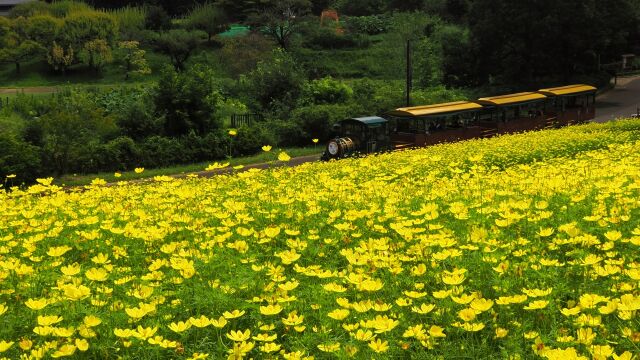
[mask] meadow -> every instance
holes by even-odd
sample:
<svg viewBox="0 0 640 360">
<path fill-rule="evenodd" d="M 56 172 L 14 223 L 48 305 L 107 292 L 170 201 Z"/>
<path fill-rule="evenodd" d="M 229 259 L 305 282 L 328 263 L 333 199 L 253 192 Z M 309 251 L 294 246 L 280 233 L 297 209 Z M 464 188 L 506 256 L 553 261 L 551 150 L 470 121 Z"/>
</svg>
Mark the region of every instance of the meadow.
<svg viewBox="0 0 640 360">
<path fill-rule="evenodd" d="M 276 160 L 268 170 L 254 170 L 209 178 L 174 179 L 160 175 L 150 184 L 93 185 L 66 191 L 44 178 L 29 188 L 0 191 L 0 352 L 7 358 L 36 358 L 50 357 L 149 359 L 335 358 L 508 359 L 633 359 L 640 351 L 640 120 L 626 120 L 456 143 L 361 158 L 288 167 Z"/>
</svg>

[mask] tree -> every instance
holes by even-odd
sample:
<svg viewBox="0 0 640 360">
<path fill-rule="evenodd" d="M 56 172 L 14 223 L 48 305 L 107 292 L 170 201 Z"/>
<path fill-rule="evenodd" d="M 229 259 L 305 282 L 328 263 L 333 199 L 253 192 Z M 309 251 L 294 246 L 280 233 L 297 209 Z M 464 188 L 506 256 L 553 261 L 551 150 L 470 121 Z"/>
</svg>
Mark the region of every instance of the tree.
<svg viewBox="0 0 640 360">
<path fill-rule="evenodd" d="M 145 58 L 145 50 L 139 49 L 139 42 L 135 41 L 124 41 L 119 43 L 119 54 L 122 64 L 121 66 L 125 72 L 125 80 L 129 80 L 130 76 L 143 75 L 147 75 L 151 73 L 151 70 Z"/>
<path fill-rule="evenodd" d="M 292 56 L 281 49 L 275 49 L 270 58 L 262 61 L 258 65 L 246 78 L 247 89 L 260 108 L 267 111 L 276 111 L 284 109 L 286 111 L 292 107 L 300 95 L 305 81 L 304 74 L 295 61 Z"/>
<path fill-rule="evenodd" d="M 187 24 L 189 28 L 200 30 L 208 34 L 208 42 L 210 42 L 213 35 L 226 31 L 228 28 L 228 19 L 223 9 L 220 6 L 208 1 L 203 4 L 200 4 L 193 8 L 187 20 Z"/>
<path fill-rule="evenodd" d="M 145 29 L 155 31 L 160 31 L 167 30 L 171 28 L 171 19 L 167 13 L 162 7 L 158 6 L 148 6 L 145 19 Z"/>
<path fill-rule="evenodd" d="M 58 35 L 64 21 L 49 15 L 45 14 L 43 15 L 38 15 L 28 18 L 25 31 L 27 38 L 36 42 L 46 48 L 50 46 Z"/>
<path fill-rule="evenodd" d="M 166 32 L 155 34 L 153 41 L 154 48 L 159 52 L 164 54 L 170 57 L 172 63 L 176 70 L 181 71 L 185 69 L 185 63 L 189 58 L 197 49 L 203 37 L 203 33 L 198 31 L 192 32 L 181 29 L 173 29 Z"/>
<path fill-rule="evenodd" d="M 117 130 L 113 117 L 105 114 L 103 110 L 92 101 L 93 94 L 72 90 L 69 94 L 56 95 L 61 97 L 52 102 L 53 106 L 50 111 L 43 115 L 38 120 L 42 128 L 43 152 L 46 163 L 58 174 L 68 173 L 74 162 L 81 158 L 83 154 L 90 149 L 89 144 L 97 144 L 115 134 Z"/>
<path fill-rule="evenodd" d="M 115 44 L 115 40 L 118 34 L 117 22 L 114 17 L 106 13 L 95 11 L 81 11 L 72 13 L 65 18 L 57 42 L 61 49 L 67 49 L 66 56 L 73 55 L 73 63 L 84 61 L 93 69 L 98 69 L 101 64 L 111 58 L 111 49 Z M 53 55 L 53 49 L 49 52 Z M 58 54 L 60 49 L 57 49 Z"/>
<path fill-rule="evenodd" d="M 169 136 L 180 136 L 185 135 L 192 131 L 199 135 L 204 135 L 221 127 L 223 122 L 218 113 L 222 97 L 220 93 L 219 86 L 215 80 L 215 71 L 205 66 L 197 65 L 186 71 L 179 73 L 172 69 L 168 69 L 163 72 L 156 91 L 155 102 L 157 113 L 164 118 L 164 126 L 165 134 Z"/>
<path fill-rule="evenodd" d="M 256 33 L 250 33 L 248 36 L 225 39 L 223 41 L 224 47 L 221 49 L 222 61 L 225 67 L 234 78 L 239 78 L 241 74 L 245 74 L 254 69 L 260 60 L 262 60 L 270 54 L 274 45 L 272 41 L 265 38 L 262 34 Z"/>
<path fill-rule="evenodd" d="M 16 20 L 12 22 L 6 19 L 5 19 L 0 22 L 0 63 L 10 63 L 15 65 L 16 73 L 20 73 L 21 67 L 21 63 L 33 57 L 42 51 L 42 47 L 34 41 L 25 38 L 21 33 L 24 34 L 21 27 L 16 26 Z"/>
<path fill-rule="evenodd" d="M 109 63 L 113 60 L 113 56 L 111 48 L 104 39 L 95 39 L 85 43 L 82 51 L 81 58 L 83 58 L 83 62 L 87 63 L 92 70 L 99 71 L 105 63 Z"/>
<path fill-rule="evenodd" d="M 561 1 L 545 0 L 475 0 L 469 13 L 474 15 L 469 17 L 472 42 L 475 48 L 478 74 L 484 84 L 491 78 L 502 84 L 522 88 L 543 82 L 566 82 L 577 75 L 597 72 L 597 59 L 600 54 L 603 61 L 610 61 L 618 57 L 628 47 L 628 38 L 634 26 L 634 11 L 629 0 L 594 0 L 590 1 L 572 0 Z"/>
<path fill-rule="evenodd" d="M 73 63 L 75 57 L 73 49 L 69 47 L 65 50 L 62 46 L 58 45 L 54 40 L 52 47 L 48 50 L 47 55 L 47 62 L 55 71 L 59 71 L 65 73 L 68 69 Z"/>
<path fill-rule="evenodd" d="M 311 4 L 308 0 L 280 0 L 276 1 L 270 1 L 263 6 L 259 8 L 257 12 L 250 17 L 250 22 L 254 25 L 261 28 L 263 32 L 273 38 L 280 47 L 286 50 L 290 43 L 291 38 L 296 32 L 300 30 L 300 24 L 303 18 L 310 10 Z"/>
</svg>

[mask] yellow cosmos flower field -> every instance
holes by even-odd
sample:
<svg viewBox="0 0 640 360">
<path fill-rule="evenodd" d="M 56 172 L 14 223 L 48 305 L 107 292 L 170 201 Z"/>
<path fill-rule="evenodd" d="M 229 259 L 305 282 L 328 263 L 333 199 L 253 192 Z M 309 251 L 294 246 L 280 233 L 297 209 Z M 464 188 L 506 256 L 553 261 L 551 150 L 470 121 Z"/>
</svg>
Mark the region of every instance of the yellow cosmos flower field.
<svg viewBox="0 0 640 360">
<path fill-rule="evenodd" d="M 251 171 L 205 179 L 174 180 L 164 177 L 148 184 L 105 186 L 100 180 L 83 189 L 62 190 L 45 178 L 31 188 L 0 192 L 0 355 L 10 359 L 76 357 L 81 358 L 270 359 L 334 358 L 515 359 L 633 359 L 640 349 L 640 121 L 631 120 L 445 145 L 334 162 Z"/>
</svg>

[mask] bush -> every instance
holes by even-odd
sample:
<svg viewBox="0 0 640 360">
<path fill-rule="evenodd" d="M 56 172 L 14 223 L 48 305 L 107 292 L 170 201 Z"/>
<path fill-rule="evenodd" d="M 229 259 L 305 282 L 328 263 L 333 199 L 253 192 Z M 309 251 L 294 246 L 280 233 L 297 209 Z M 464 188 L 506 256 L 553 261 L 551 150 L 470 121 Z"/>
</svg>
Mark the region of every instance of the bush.
<svg viewBox="0 0 640 360">
<path fill-rule="evenodd" d="M 273 131 L 275 138 L 275 145 L 282 147 L 307 146 L 311 143 L 311 138 L 308 137 L 298 122 L 281 120 L 272 120 L 260 125 L 267 127 Z"/>
<path fill-rule="evenodd" d="M 223 123 L 219 113 L 222 100 L 219 84 L 215 80 L 216 75 L 211 68 L 203 65 L 197 65 L 182 73 L 177 73 L 172 69 L 168 69 L 163 73 L 156 90 L 155 104 L 158 115 L 164 117 L 164 126 L 165 134 L 171 136 L 178 136 L 185 135 L 192 131 L 201 136 L 222 127 Z"/>
<path fill-rule="evenodd" d="M 187 161 L 190 159 L 185 159 L 183 155 L 182 147 L 178 139 L 158 136 L 152 136 L 144 140 L 139 144 L 142 160 L 141 162 L 144 167 L 160 167 L 172 165 Z"/>
<path fill-rule="evenodd" d="M 246 78 L 247 91 L 257 103 L 258 107 L 263 110 L 276 112 L 277 111 L 287 112 L 300 96 L 305 79 L 303 72 L 290 54 L 280 49 L 275 49 L 270 58 L 259 63 L 256 69 L 251 72 Z"/>
<path fill-rule="evenodd" d="M 7 133 L 0 132 L 0 149 L 3 149 L 0 153 L 0 179 L 5 180 L 7 175 L 16 175 L 15 183 L 29 182 L 32 181 L 40 175 L 42 166 L 38 147 L 29 144 Z"/>
<path fill-rule="evenodd" d="M 371 35 L 375 35 L 387 32 L 390 27 L 390 21 L 388 16 L 384 15 L 371 15 L 369 16 L 354 16 L 346 18 L 346 25 L 348 30 L 355 33 Z"/>
<path fill-rule="evenodd" d="M 333 104 L 349 102 L 353 96 L 353 90 L 350 86 L 343 82 L 326 76 L 325 78 L 311 81 L 305 84 L 302 95 L 301 102 L 306 105 L 315 104 Z"/>
<path fill-rule="evenodd" d="M 147 8 L 145 20 L 145 28 L 148 30 L 158 31 L 167 30 L 171 28 L 171 19 L 167 13 L 162 7 L 158 6 L 149 6 Z"/>
<path fill-rule="evenodd" d="M 324 141 L 330 138 L 333 125 L 337 122 L 346 118 L 354 116 L 352 107 L 343 105 L 314 105 L 295 109 L 292 113 L 292 119 L 301 127 L 304 132 L 304 137 L 308 139 L 317 138 Z"/>
<path fill-rule="evenodd" d="M 338 34 L 335 29 L 330 27 L 318 27 L 314 24 L 306 32 L 304 39 L 304 46 L 308 48 L 319 50 L 320 49 L 334 49 L 357 48 L 365 48 L 370 45 L 370 41 L 368 37 L 357 34 Z"/>
<path fill-rule="evenodd" d="M 232 142 L 233 156 L 245 156 L 254 154 L 260 151 L 262 146 L 276 143 L 276 138 L 272 130 L 264 126 L 258 126 L 260 125 L 248 127 L 244 126 L 238 129 L 238 134 L 234 137 Z"/>
</svg>

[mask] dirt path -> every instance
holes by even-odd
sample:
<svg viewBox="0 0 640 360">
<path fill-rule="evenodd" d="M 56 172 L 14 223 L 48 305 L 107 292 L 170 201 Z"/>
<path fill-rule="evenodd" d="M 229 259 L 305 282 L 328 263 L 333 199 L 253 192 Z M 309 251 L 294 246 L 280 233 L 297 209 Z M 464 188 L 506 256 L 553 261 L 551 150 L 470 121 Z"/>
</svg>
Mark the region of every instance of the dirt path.
<svg viewBox="0 0 640 360">
<path fill-rule="evenodd" d="M 35 87 L 13 88 L 0 88 L 0 94 L 14 94 L 18 93 L 31 94 L 42 94 L 53 93 L 57 91 L 57 87 L 42 86 L 44 87 Z"/>
</svg>

